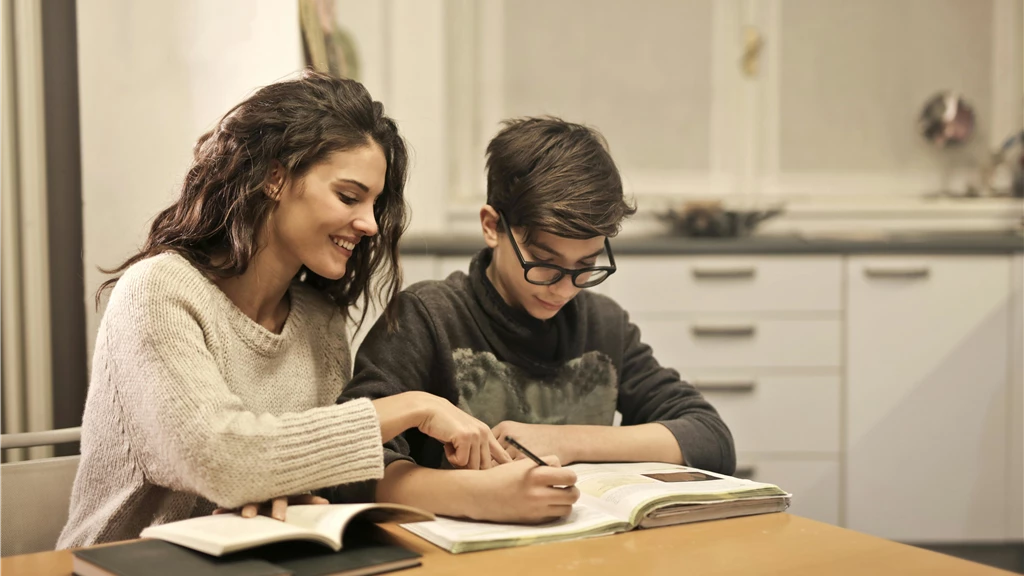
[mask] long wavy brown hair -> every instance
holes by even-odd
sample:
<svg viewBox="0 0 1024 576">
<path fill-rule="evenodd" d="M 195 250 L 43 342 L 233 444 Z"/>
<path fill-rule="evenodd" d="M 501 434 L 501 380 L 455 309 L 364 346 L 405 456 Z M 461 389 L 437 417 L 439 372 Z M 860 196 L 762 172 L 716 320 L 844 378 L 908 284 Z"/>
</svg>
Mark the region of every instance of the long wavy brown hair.
<svg viewBox="0 0 1024 576">
<path fill-rule="evenodd" d="M 398 243 L 406 225 L 405 183 L 408 157 L 406 147 L 396 124 L 358 81 L 333 77 L 308 69 L 297 78 L 264 87 L 226 113 L 215 128 L 200 137 L 194 148 L 194 158 L 177 201 L 156 216 L 143 248 L 116 268 L 102 272 L 119 275 L 142 259 L 173 250 L 210 277 L 227 278 L 243 274 L 259 251 L 263 228 L 276 204 L 268 190 L 268 177 L 275 160 L 285 167 L 287 181 L 296 181 L 332 153 L 362 147 L 374 142 L 383 149 L 387 164 L 384 187 L 373 208 L 379 233 L 356 244 L 343 277 L 337 280 L 322 278 L 304 267 L 298 274 L 305 282 L 327 294 L 350 319 L 352 304 L 361 303 L 360 325 L 365 319 L 372 293 L 384 308 L 389 328 L 396 329 L 395 297 L 401 288 Z M 102 283 L 95 297 L 98 306 L 103 292 L 117 283 L 117 276 Z"/>
</svg>

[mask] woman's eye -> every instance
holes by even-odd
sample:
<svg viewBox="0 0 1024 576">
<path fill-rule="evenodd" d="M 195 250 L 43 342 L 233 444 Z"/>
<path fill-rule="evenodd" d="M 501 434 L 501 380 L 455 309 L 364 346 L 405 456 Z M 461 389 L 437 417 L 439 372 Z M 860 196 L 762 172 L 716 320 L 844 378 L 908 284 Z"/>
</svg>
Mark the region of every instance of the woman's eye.
<svg viewBox="0 0 1024 576">
<path fill-rule="evenodd" d="M 339 194 L 339 197 L 344 204 L 348 205 L 352 205 L 358 203 L 358 199 L 352 196 L 345 194 Z"/>
</svg>

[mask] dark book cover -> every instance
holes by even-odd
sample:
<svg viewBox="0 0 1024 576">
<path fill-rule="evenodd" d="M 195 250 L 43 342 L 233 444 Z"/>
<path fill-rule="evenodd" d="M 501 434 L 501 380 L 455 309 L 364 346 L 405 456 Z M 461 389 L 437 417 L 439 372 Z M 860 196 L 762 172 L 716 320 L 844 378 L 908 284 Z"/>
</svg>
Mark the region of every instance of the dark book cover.
<svg viewBox="0 0 1024 576">
<path fill-rule="evenodd" d="M 249 551 L 246 556 L 257 559 L 261 559 L 288 570 L 295 576 L 369 576 L 421 565 L 420 555 L 401 547 L 368 542 L 363 542 L 355 545 L 346 539 L 345 546 L 339 553 L 317 544 L 308 542 L 285 542 L 262 547 Z"/>
<path fill-rule="evenodd" d="M 74 571 L 81 576 L 87 576 L 112 574 L 118 576 L 179 576 L 185 574 L 189 576 L 291 576 L 291 571 L 262 559 L 251 557 L 214 557 L 160 540 L 140 540 L 127 543 L 74 551 Z"/>
<path fill-rule="evenodd" d="M 215 557 L 167 542 L 154 539 L 74 551 L 74 571 L 80 576 L 178 576 L 184 574 L 188 576 L 369 576 L 421 565 L 420 555 L 399 546 L 381 544 L 374 535 L 373 527 L 359 527 L 367 529 L 346 530 L 343 551 L 335 552 L 321 544 L 305 541 L 291 541 L 268 545 L 220 557 Z"/>
</svg>

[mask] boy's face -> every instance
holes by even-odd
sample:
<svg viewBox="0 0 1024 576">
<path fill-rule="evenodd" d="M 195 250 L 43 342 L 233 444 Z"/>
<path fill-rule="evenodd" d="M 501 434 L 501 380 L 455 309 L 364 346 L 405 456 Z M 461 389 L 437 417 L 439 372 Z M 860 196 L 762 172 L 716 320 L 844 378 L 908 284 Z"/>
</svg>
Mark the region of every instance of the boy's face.
<svg viewBox="0 0 1024 576">
<path fill-rule="evenodd" d="M 499 230 L 497 213 L 488 205 L 481 210 L 481 222 L 486 243 L 493 249 L 493 258 L 486 274 L 508 305 L 525 311 L 535 318 L 542 320 L 550 319 L 580 292 L 581 288 L 575 286 L 570 275 L 564 275 L 557 283 L 549 285 L 535 285 L 525 280 L 524 271 L 506 230 Z M 605 236 L 601 236 L 585 239 L 570 239 L 539 231 L 532 234 L 532 243 L 528 245 L 523 242 L 523 228 L 512 227 L 512 231 L 524 259 L 528 262 L 541 262 L 554 264 L 567 269 L 576 269 L 605 263 L 598 261 L 607 259 L 604 249 Z"/>
</svg>

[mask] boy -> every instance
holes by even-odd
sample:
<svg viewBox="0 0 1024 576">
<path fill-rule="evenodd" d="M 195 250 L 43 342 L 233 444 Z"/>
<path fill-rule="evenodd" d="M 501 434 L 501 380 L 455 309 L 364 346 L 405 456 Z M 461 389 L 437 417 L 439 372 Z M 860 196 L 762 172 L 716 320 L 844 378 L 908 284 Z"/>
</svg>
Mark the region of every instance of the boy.
<svg viewBox="0 0 1024 576">
<path fill-rule="evenodd" d="M 491 469 L 489 454 L 472 455 L 467 471 L 445 469 L 445 447 L 414 430 L 388 444 L 385 454 L 385 477 L 375 487 L 376 499 L 422 507 L 439 514 L 495 521 L 535 522 L 565 516 L 578 496 L 574 474 L 557 466 L 582 461 L 661 461 L 688 465 L 728 474 L 735 470 L 735 456 L 731 433 L 711 405 L 673 370 L 661 367 L 626 314 L 612 299 L 587 291 L 616 272 L 610 238 L 618 233 L 622 220 L 636 211 L 624 198 L 620 176 L 598 132 L 554 118 L 530 118 L 509 121 L 487 147 L 488 199 L 479 216 L 487 247 L 472 260 L 469 275 L 458 271 L 443 281 L 420 282 L 399 295 L 399 332 L 390 335 L 380 321 L 370 332 L 357 353 L 354 376 L 341 399 L 384 396 L 421 389 L 446 398 L 488 425 L 512 457 L 521 456 L 505 441 L 508 435 L 535 454 L 550 455 L 551 466 L 539 467 L 527 458 Z M 622 427 L 611 427 L 616 409 L 623 415 Z"/>
</svg>

